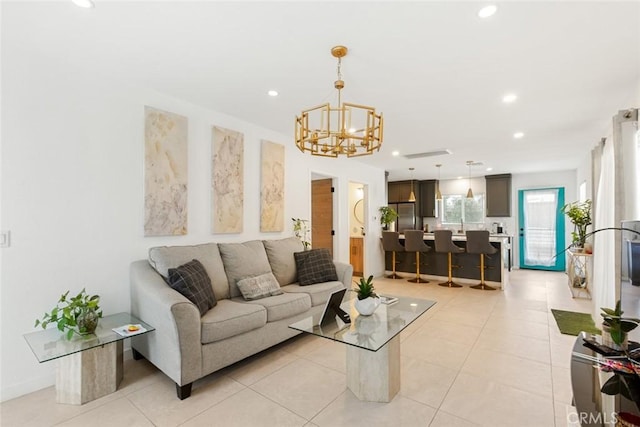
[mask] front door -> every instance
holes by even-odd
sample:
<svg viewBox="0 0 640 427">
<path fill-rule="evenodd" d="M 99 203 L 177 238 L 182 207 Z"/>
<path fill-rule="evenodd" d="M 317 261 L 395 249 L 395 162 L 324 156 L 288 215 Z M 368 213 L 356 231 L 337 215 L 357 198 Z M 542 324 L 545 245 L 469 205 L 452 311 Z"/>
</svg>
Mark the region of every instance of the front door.
<svg viewBox="0 0 640 427">
<path fill-rule="evenodd" d="M 333 257 L 333 194 L 332 179 L 312 180 L 312 215 L 311 219 L 312 233 L 312 248 L 328 248 Z"/>
<path fill-rule="evenodd" d="M 545 189 L 519 190 L 519 252 L 520 268 L 559 271 L 565 271 L 565 258 L 564 254 L 556 256 L 565 249 L 565 227 L 564 214 L 560 211 L 564 203 L 564 188 L 547 188 Z"/>
</svg>

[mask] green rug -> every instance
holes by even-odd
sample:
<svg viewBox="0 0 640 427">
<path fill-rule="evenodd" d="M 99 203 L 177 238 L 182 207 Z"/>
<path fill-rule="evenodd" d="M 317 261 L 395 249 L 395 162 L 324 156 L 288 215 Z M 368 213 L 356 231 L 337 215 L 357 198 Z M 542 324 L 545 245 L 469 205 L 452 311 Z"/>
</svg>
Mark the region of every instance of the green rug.
<svg viewBox="0 0 640 427">
<path fill-rule="evenodd" d="M 595 326 L 594 321 L 591 315 L 587 313 L 576 312 L 551 309 L 558 326 L 562 334 L 577 336 L 582 331 L 595 334 L 601 334 L 601 331 Z"/>
</svg>

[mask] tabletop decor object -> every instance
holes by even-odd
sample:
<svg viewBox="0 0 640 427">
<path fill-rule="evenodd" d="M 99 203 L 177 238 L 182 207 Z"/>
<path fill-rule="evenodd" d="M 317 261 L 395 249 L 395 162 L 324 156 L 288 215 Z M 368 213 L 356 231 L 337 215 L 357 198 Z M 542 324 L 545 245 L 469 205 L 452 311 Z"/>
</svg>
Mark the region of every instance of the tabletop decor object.
<svg viewBox="0 0 640 427">
<path fill-rule="evenodd" d="M 361 315 L 366 316 L 372 315 L 381 303 L 380 299 L 374 290 L 373 279 L 372 275 L 365 279 L 364 277 L 360 278 L 356 288 L 354 289 L 357 293 L 357 298 L 354 305 L 356 309 Z"/>
<path fill-rule="evenodd" d="M 49 312 L 45 313 L 41 319 L 36 319 L 34 327 L 41 325 L 44 330 L 51 323 L 56 323 L 57 329 L 63 332 L 66 330 L 66 335 L 67 339 L 71 339 L 74 334 L 85 335 L 94 333 L 97 327 L 99 318 L 103 317 L 99 304 L 100 296 L 96 295 L 89 296 L 84 289 L 74 297 L 68 297 L 70 290 L 61 295 L 55 307 Z"/>
</svg>

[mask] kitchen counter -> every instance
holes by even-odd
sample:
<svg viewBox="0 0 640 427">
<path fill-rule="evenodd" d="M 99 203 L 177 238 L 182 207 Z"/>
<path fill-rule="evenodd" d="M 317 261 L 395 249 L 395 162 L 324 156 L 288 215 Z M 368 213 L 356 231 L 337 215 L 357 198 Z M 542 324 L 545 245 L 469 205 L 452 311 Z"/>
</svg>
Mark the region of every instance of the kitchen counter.
<svg viewBox="0 0 640 427">
<path fill-rule="evenodd" d="M 489 285 L 503 289 L 508 284 L 509 272 L 511 268 L 511 244 L 513 236 L 506 234 L 490 234 L 489 242 L 497 249 L 497 254 L 485 256 L 485 279 Z M 448 257 L 446 253 L 435 253 L 434 233 L 425 233 L 423 238 L 427 246 L 431 247 L 431 251 L 421 254 L 421 263 L 420 272 L 429 280 L 436 283 L 445 281 L 448 274 Z M 476 284 L 480 281 L 479 260 L 479 255 L 463 253 L 453 255 L 453 264 L 460 267 L 453 269 L 453 277 L 463 283 Z M 415 254 L 411 252 L 396 252 L 396 272 L 415 273 Z M 466 244 L 466 234 L 454 233 L 452 239 L 459 246 L 464 248 Z M 388 251 L 385 255 L 385 267 L 387 271 L 391 271 L 392 254 Z M 404 245 L 404 234 L 399 234 L 400 243 Z"/>
</svg>

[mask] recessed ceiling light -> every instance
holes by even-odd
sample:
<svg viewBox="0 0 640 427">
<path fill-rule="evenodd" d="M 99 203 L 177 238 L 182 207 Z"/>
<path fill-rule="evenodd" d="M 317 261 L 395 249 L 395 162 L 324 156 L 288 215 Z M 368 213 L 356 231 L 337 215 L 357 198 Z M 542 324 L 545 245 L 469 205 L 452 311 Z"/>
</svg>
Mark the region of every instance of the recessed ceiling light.
<svg viewBox="0 0 640 427">
<path fill-rule="evenodd" d="M 462 179 L 463 177 L 462 176 L 458 176 L 457 179 Z"/>
<path fill-rule="evenodd" d="M 488 167 L 487 169 L 486 167 L 486 171 L 490 172 L 491 171 L 494 169 L 492 167 Z"/>
<path fill-rule="evenodd" d="M 510 93 L 512 94 L 507 94 L 503 96 L 503 99 L 502 99 L 504 103 L 512 103 L 517 99 L 517 95 Z"/>
<path fill-rule="evenodd" d="M 278 92 L 275 90 L 269 90 L 267 93 L 269 96 L 274 97 L 278 96 Z"/>
<path fill-rule="evenodd" d="M 399 151 L 394 151 L 390 154 L 392 154 L 392 156 L 398 156 L 400 154 Z"/>
<path fill-rule="evenodd" d="M 524 137 L 524 133 L 522 132 L 517 132 L 513 134 L 513 137 L 517 139 L 520 139 Z"/>
<path fill-rule="evenodd" d="M 93 8 L 94 6 L 94 4 L 92 0 L 72 0 L 72 1 L 76 6 L 84 8 Z"/>
<path fill-rule="evenodd" d="M 497 7 L 494 5 L 489 5 L 484 7 L 478 11 L 478 16 L 481 18 L 487 18 L 494 15 L 497 11 Z"/>
</svg>

